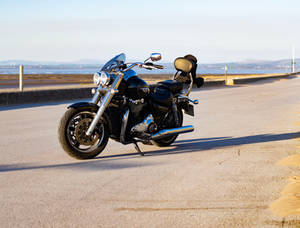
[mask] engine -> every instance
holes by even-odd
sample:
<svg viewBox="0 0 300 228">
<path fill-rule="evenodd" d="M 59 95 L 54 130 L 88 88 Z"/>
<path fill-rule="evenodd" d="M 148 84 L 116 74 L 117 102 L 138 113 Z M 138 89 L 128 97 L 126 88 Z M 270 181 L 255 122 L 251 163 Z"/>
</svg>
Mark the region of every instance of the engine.
<svg viewBox="0 0 300 228">
<path fill-rule="evenodd" d="M 137 137 L 143 139 L 147 139 L 157 130 L 157 126 L 154 121 L 152 114 L 149 114 L 144 120 L 131 128 L 130 133 L 131 133 L 133 137 Z"/>
</svg>

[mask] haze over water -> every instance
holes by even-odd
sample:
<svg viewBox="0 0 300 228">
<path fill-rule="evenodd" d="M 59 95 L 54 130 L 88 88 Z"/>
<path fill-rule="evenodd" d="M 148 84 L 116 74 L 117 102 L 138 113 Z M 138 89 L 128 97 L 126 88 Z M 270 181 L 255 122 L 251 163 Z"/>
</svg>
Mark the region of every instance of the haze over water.
<svg viewBox="0 0 300 228">
<path fill-rule="evenodd" d="M 24 74 L 93 74 L 101 69 L 101 66 L 97 68 L 96 67 L 88 68 L 49 68 L 26 68 L 26 65 L 24 68 Z M 291 70 L 283 69 L 232 69 L 228 68 L 227 74 L 258 74 L 281 73 L 286 73 Z M 166 69 L 160 70 L 155 70 L 135 69 L 136 73 L 147 74 L 174 74 L 176 69 L 169 67 L 164 68 Z M 197 74 L 224 74 L 224 69 L 219 68 L 211 69 L 205 69 L 200 66 L 197 70 Z M 19 70 L 17 66 L 16 68 L 0 68 L 0 78 L 2 74 L 19 74 Z"/>
</svg>

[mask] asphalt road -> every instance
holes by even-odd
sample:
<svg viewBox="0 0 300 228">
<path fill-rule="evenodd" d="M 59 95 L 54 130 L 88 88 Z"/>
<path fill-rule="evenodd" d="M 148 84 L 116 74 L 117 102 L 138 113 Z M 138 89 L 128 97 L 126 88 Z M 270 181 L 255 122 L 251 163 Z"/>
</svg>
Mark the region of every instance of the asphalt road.
<svg viewBox="0 0 300 228">
<path fill-rule="evenodd" d="M 296 123 L 300 121 L 300 77 L 287 80 L 271 81 L 243 86 L 226 87 L 193 91 L 191 98 L 197 98 L 201 101 L 195 108 L 195 118 L 185 116 L 184 124 L 195 124 L 195 131 L 180 136 L 172 147 L 163 148 L 141 145 L 141 149 L 147 154 L 142 158 L 135 151 L 133 145 L 126 146 L 110 141 L 107 147 L 97 159 L 85 161 L 74 160 L 62 151 L 57 139 L 57 128 L 59 120 L 66 109 L 68 103 L 51 103 L 40 105 L 8 107 L 0 109 L 0 153 L 0 227 L 7 227 L 284 227 L 294 227 L 300 224 L 299 216 L 282 218 L 272 213 L 268 206 L 278 197 L 289 176 L 300 174 L 299 169 L 282 167 L 275 164 L 286 156 L 299 152 L 300 128 Z"/>
</svg>

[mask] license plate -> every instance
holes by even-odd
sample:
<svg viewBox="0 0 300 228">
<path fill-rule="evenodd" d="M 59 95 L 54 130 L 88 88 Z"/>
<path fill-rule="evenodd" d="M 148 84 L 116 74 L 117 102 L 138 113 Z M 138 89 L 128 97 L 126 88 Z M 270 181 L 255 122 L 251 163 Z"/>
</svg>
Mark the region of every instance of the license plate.
<svg viewBox="0 0 300 228">
<path fill-rule="evenodd" d="M 185 114 L 187 114 L 191 116 L 194 116 L 194 107 L 195 106 L 188 104 L 188 106 L 185 110 Z"/>
</svg>

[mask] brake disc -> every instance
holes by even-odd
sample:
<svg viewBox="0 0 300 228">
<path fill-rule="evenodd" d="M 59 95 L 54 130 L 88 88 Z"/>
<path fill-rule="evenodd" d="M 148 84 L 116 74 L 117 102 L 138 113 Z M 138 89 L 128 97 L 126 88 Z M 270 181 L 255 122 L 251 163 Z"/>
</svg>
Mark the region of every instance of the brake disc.
<svg viewBox="0 0 300 228">
<path fill-rule="evenodd" d="M 75 131 L 75 137 L 77 141 L 81 144 L 86 146 L 90 146 L 94 144 L 99 139 L 99 135 L 96 133 L 95 133 L 91 135 L 90 136 L 86 135 L 86 133 L 92 121 L 91 119 L 85 118 L 86 119 L 82 119 L 76 126 Z"/>
</svg>

